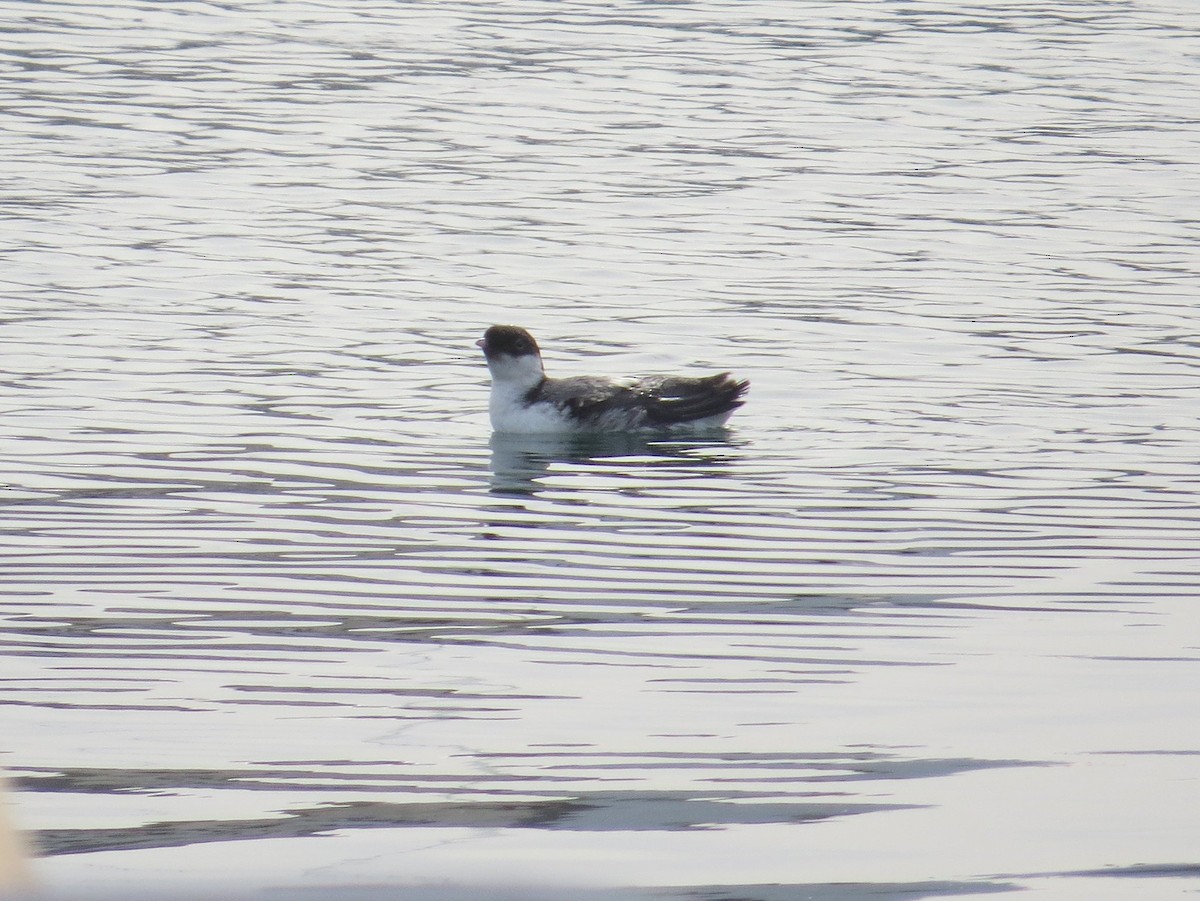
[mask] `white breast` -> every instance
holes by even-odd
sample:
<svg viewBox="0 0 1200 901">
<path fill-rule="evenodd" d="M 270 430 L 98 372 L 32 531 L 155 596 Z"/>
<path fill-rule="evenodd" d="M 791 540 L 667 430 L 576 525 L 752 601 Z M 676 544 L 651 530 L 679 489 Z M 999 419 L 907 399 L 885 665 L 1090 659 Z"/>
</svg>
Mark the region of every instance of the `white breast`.
<svg viewBox="0 0 1200 901">
<path fill-rule="evenodd" d="M 526 402 L 529 393 L 541 383 L 544 376 L 540 357 L 533 355 L 501 356 L 487 361 L 492 378 L 489 411 L 492 427 L 495 432 L 514 434 L 560 434 L 575 431 L 572 420 L 551 403 L 535 403 L 531 405 Z"/>
<path fill-rule="evenodd" d="M 559 434 L 575 431 L 572 421 L 549 403 L 526 404 L 524 399 L 527 392 L 506 390 L 506 386 L 493 384 L 489 405 L 489 411 L 492 427 L 497 432 L 511 434 Z"/>
</svg>

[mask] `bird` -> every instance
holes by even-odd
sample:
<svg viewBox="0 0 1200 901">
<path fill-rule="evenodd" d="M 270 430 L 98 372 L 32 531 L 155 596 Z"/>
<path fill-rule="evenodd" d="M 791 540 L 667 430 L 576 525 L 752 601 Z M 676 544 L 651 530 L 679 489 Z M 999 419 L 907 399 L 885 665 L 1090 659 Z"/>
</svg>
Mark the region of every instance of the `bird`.
<svg viewBox="0 0 1200 901">
<path fill-rule="evenodd" d="M 742 405 L 750 383 L 727 372 L 705 376 L 649 376 L 633 379 L 614 379 L 598 376 L 546 377 L 538 343 L 526 329 L 511 325 L 492 325 L 476 343 L 484 352 L 491 378 L 489 413 L 494 432 L 502 434 L 555 434 L 677 431 L 706 431 L 722 427 L 734 410 Z"/>
</svg>

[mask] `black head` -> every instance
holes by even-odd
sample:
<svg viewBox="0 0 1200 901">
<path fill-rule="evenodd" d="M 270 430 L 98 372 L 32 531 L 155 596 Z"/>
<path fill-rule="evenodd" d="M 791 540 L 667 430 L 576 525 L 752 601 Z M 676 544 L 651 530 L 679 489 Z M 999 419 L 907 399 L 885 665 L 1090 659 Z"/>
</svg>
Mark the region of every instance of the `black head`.
<svg viewBox="0 0 1200 901">
<path fill-rule="evenodd" d="M 530 355 L 539 356 L 540 352 L 537 343 L 531 334 L 521 327 L 505 325 L 493 325 L 486 330 L 483 338 L 476 342 L 489 360 L 503 355 L 515 357 Z"/>
</svg>

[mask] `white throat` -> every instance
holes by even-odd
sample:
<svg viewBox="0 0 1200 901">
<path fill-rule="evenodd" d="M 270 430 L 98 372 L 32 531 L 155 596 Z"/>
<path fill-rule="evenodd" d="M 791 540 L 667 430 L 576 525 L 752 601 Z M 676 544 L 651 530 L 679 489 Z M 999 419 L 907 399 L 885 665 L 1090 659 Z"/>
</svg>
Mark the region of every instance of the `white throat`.
<svg viewBox="0 0 1200 901">
<path fill-rule="evenodd" d="M 527 354 L 519 356 L 500 355 L 487 361 L 493 384 L 493 390 L 501 388 L 507 391 L 524 394 L 538 385 L 544 378 L 544 368 L 539 354 Z"/>
<path fill-rule="evenodd" d="M 539 385 L 545 377 L 540 357 L 537 353 L 518 356 L 501 355 L 487 361 L 492 380 L 489 407 L 490 417 L 494 430 L 502 432 L 534 432 L 557 431 L 563 428 L 560 418 L 542 409 L 530 409 L 525 402 L 530 391 Z"/>
</svg>

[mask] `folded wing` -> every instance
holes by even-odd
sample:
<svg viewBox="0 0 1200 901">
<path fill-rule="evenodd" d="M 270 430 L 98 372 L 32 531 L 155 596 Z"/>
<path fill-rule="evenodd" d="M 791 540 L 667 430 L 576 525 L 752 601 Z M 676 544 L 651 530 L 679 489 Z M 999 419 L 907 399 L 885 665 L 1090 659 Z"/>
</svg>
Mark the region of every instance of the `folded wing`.
<svg viewBox="0 0 1200 901">
<path fill-rule="evenodd" d="M 703 377 L 652 376 L 629 382 L 587 377 L 548 379 L 536 388 L 528 399 L 549 401 L 566 410 L 581 427 L 600 430 L 617 429 L 663 428 L 725 416 L 744 403 L 743 396 L 750 386 L 747 380 L 735 379 L 729 372 Z"/>
<path fill-rule="evenodd" d="M 748 381 L 734 378 L 729 372 L 705 377 L 650 377 L 640 380 L 633 386 L 650 422 L 656 425 L 676 425 L 728 414 L 744 403 L 743 396 L 750 386 Z"/>
</svg>

